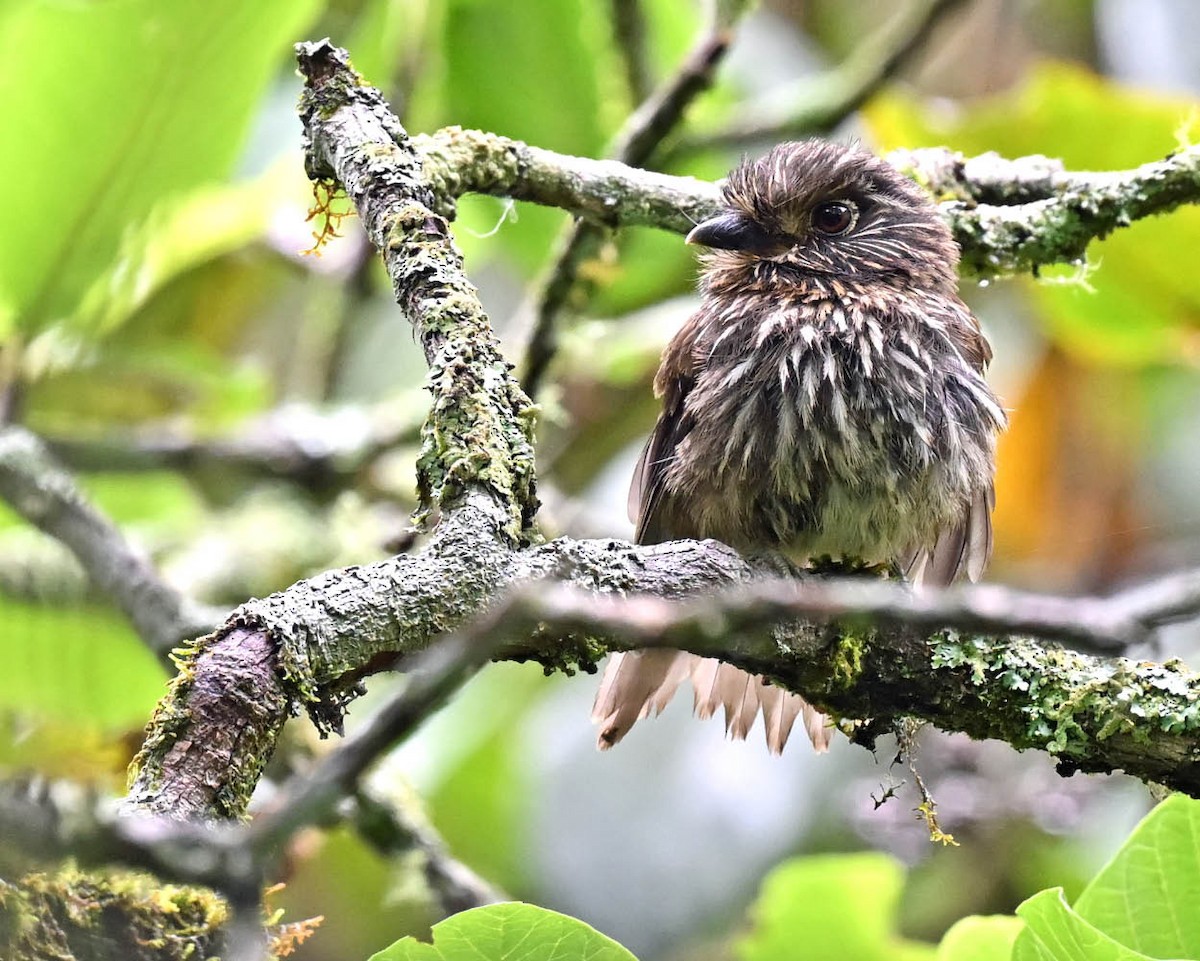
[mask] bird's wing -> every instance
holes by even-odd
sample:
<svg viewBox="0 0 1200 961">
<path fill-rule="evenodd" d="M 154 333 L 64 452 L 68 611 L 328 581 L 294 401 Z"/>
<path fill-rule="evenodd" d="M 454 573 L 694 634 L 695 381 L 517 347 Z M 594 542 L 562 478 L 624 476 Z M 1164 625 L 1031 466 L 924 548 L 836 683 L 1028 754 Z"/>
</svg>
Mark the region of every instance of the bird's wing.
<svg viewBox="0 0 1200 961">
<path fill-rule="evenodd" d="M 991 558 L 993 546 L 992 513 L 995 502 L 994 485 L 990 479 L 986 487 L 977 492 L 957 522 L 942 532 L 933 546 L 917 548 L 900 561 L 907 579 L 913 583 L 945 587 L 964 575 L 972 582 L 979 580 Z M 947 327 L 950 338 L 958 352 L 978 373 L 983 374 L 992 357 L 991 347 L 982 333 L 978 320 L 960 303 L 954 317 Z"/>
<path fill-rule="evenodd" d="M 634 472 L 628 499 L 629 517 L 637 526 L 636 541 L 641 544 L 649 544 L 692 535 L 683 518 L 665 519 L 664 514 L 669 513 L 666 494 L 666 476 L 679 445 L 692 429 L 692 418 L 687 409 L 687 398 L 694 387 L 703 359 L 704 350 L 698 342 L 707 326 L 702 312 L 692 316 L 665 350 L 655 382 L 656 393 L 662 397 L 662 411 L 643 450 Z"/>
<path fill-rule="evenodd" d="M 630 519 L 636 524 L 636 543 L 651 544 L 685 535 L 664 527 L 666 476 L 678 445 L 691 429 L 691 419 L 684 410 L 684 400 L 692 385 L 689 377 L 687 383 L 681 382 L 670 392 L 675 397 L 665 396 L 664 408 L 643 450 L 634 472 L 629 495 L 628 506 Z"/>
</svg>

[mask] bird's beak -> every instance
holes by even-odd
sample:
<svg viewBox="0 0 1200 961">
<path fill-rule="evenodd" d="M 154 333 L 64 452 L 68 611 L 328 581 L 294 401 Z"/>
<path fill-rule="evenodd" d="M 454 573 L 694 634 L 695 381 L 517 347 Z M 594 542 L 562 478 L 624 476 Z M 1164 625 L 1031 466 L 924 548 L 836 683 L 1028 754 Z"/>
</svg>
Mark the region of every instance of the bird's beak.
<svg viewBox="0 0 1200 961">
<path fill-rule="evenodd" d="M 700 223 L 691 230 L 685 239 L 686 243 L 716 248 L 755 253 L 765 253 L 777 246 L 776 240 L 760 226 L 742 213 L 726 210 Z"/>
</svg>

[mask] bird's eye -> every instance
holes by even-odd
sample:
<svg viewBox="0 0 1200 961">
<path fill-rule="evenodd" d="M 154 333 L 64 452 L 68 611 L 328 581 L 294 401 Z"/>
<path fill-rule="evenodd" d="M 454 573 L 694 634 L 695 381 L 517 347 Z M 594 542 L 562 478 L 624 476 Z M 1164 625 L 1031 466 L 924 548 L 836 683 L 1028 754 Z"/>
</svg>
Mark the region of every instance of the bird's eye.
<svg viewBox="0 0 1200 961">
<path fill-rule="evenodd" d="M 839 201 L 819 203 L 813 210 L 811 216 L 811 223 L 814 229 L 826 235 L 834 236 L 846 233 L 853 227 L 857 219 L 857 210 L 851 203 Z"/>
</svg>

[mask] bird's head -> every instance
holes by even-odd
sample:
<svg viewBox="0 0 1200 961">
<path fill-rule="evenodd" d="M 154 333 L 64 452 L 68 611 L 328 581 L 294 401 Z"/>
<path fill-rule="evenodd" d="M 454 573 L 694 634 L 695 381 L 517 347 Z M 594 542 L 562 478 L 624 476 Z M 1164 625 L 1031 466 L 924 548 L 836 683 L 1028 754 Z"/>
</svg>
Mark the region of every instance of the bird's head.
<svg viewBox="0 0 1200 961">
<path fill-rule="evenodd" d="M 959 253 L 948 228 L 929 197 L 895 168 L 862 148 L 817 140 L 782 143 L 757 160 L 746 160 L 728 176 L 723 187 L 724 209 L 693 228 L 686 241 L 714 249 L 707 259 L 711 276 L 725 274 L 732 284 L 737 275 L 766 261 L 804 274 L 829 276 L 855 283 L 885 278 L 928 289 L 954 288 Z"/>
</svg>

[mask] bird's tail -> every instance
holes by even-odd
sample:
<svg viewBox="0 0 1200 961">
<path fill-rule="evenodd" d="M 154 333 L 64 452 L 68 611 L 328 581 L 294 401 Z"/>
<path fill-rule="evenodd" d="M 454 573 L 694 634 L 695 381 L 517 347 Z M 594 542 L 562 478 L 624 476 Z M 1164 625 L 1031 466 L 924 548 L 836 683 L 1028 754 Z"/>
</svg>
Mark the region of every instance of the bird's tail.
<svg viewBox="0 0 1200 961">
<path fill-rule="evenodd" d="M 592 719 L 601 725 L 597 744 L 604 751 L 622 739 L 637 720 L 662 712 L 684 679 L 690 679 L 695 692 L 694 711 L 702 720 L 711 717 L 719 707 L 724 709 L 727 735 L 744 740 L 761 710 L 768 749 L 775 754 L 782 752 L 797 718 L 802 717 L 805 730 L 817 753 L 826 752 L 832 734 L 825 717 L 800 696 L 774 686 L 761 676 L 755 676 L 715 659 L 667 649 L 654 649 L 614 654 L 608 662 L 593 708 Z"/>
</svg>

